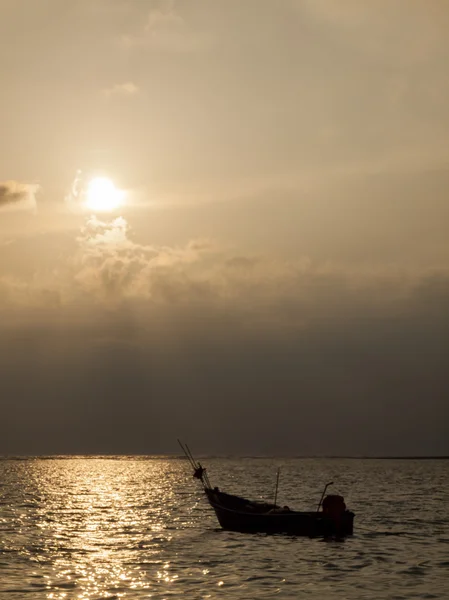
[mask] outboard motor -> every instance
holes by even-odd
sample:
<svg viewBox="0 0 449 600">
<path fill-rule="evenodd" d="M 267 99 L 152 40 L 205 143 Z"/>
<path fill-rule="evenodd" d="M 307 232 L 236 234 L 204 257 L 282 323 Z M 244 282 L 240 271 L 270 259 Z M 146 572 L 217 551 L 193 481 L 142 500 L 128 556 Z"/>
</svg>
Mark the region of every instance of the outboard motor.
<svg viewBox="0 0 449 600">
<path fill-rule="evenodd" d="M 346 505 L 343 496 L 337 495 L 327 495 L 324 499 L 322 504 L 323 514 L 331 520 L 334 526 L 334 533 L 338 535 L 339 534 L 343 533 L 343 522 L 346 510 Z"/>
</svg>

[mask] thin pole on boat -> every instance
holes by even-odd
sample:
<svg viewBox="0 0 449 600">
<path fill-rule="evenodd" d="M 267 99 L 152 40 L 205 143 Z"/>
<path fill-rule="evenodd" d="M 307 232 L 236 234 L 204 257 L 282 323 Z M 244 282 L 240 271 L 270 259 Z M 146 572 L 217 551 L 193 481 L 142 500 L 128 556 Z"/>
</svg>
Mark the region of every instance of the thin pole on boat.
<svg viewBox="0 0 449 600">
<path fill-rule="evenodd" d="M 274 500 L 274 504 L 276 507 L 277 496 L 278 492 L 278 488 L 280 472 L 280 467 L 278 467 L 277 474 L 275 490 Z"/>
<path fill-rule="evenodd" d="M 333 485 L 333 482 L 330 482 L 326 484 L 324 490 L 322 494 L 317 508 L 317 512 L 319 512 L 324 497 L 327 489 L 329 486 Z"/>
</svg>

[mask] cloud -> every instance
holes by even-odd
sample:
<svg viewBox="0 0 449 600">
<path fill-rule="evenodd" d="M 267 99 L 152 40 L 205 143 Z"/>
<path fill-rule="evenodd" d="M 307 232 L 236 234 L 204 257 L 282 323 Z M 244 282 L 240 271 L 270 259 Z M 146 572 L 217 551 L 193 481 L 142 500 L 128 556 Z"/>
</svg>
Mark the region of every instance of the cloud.
<svg viewBox="0 0 449 600">
<path fill-rule="evenodd" d="M 0 323 L 0 354 L 6 403 L 0 427 L 2 452 L 166 452 L 180 430 L 207 451 L 331 454 L 408 453 L 447 453 L 447 378 L 449 273 L 438 272 L 409 276 L 397 272 L 359 273 L 307 261 L 285 263 L 260 257 L 237 255 L 224 259 L 225 253 L 196 242 L 179 249 L 149 247 L 133 243 L 123 219 L 110 223 L 89 222 L 79 241 L 78 252 L 65 277 L 60 268 L 47 284 L 41 273 L 39 284 L 8 281 L 23 304 L 4 311 Z M 0 299 L 6 292 L 7 282 L 0 283 Z M 108 428 L 104 428 L 104 413 L 108 414 Z M 32 296 L 40 302 L 30 306 Z"/>
<path fill-rule="evenodd" d="M 35 184 L 22 183 L 10 180 L 11 181 L 0 182 L 0 210 L 28 210 L 36 208 L 36 195 L 39 190 L 39 185 Z"/>
<path fill-rule="evenodd" d="M 59 257 L 49 250 L 47 264 L 33 269 L 28 277 L 3 277 L 3 306 L 47 306 L 50 298 L 55 305 L 67 306 L 76 303 L 115 307 L 144 302 L 168 314 L 202 309 L 220 314 L 224 311 L 238 319 L 244 319 L 247 326 L 287 333 L 320 321 L 329 322 L 350 319 L 357 313 L 371 319 L 391 318 L 413 309 L 409 301 L 427 281 L 433 282 L 429 296 L 438 296 L 438 303 L 431 306 L 437 313 L 446 289 L 443 284 L 449 277 L 448 270 L 412 267 L 367 267 L 312 260 L 307 257 L 285 260 L 271 258 L 258 254 L 237 254 L 207 239 L 194 239 L 182 246 L 154 245 L 136 243 L 128 223 L 122 216 L 106 222 L 93 217 L 87 219 L 77 238 L 75 248 L 68 251 L 59 250 Z M 8 262 L 14 262 L 14 252 L 21 253 L 20 242 L 7 247 L 11 257 Z"/>
<path fill-rule="evenodd" d="M 78 238 L 79 249 L 69 262 L 78 292 L 101 301 L 116 302 L 131 298 L 138 299 L 150 299 L 154 302 L 164 302 L 170 294 L 170 289 L 174 292 L 173 282 L 183 280 L 185 284 L 189 280 L 188 266 L 196 262 L 209 251 L 210 244 L 204 240 L 195 240 L 181 248 L 145 245 L 133 242 L 130 238 L 129 224 L 122 216 L 108 222 L 102 221 L 95 217 L 90 217 Z M 185 286 L 177 290 L 179 300 L 189 300 Z"/>
<path fill-rule="evenodd" d="M 213 42 L 211 35 L 205 32 L 195 31 L 190 25 L 175 8 L 174 2 L 167 0 L 159 3 L 159 7 L 149 11 L 147 17 L 145 26 L 135 34 L 122 36 L 122 43 L 126 46 L 148 47 L 163 51 L 178 53 L 187 53 L 200 51 L 209 48 Z"/>
<path fill-rule="evenodd" d="M 108 97 L 115 96 L 132 96 L 136 95 L 139 91 L 139 87 L 132 82 L 125 82 L 127 83 L 117 84 L 113 85 L 112 87 L 103 89 L 103 94 Z"/>
<path fill-rule="evenodd" d="M 447 446 L 447 379 L 445 359 L 449 342 L 449 270 L 431 269 L 357 268 L 308 259 L 285 260 L 231 250 L 206 240 L 197 239 L 178 247 L 137 243 L 126 219 L 101 220 L 95 217 L 86 220 L 73 247 L 41 235 L 32 247 L 23 239 L 1 249 L 0 258 L 7 267 L 20 255 L 29 264 L 46 243 L 49 262 L 31 266 L 26 274 L 0 277 L 0 350 L 6 406 L 0 427 L 3 452 L 163 452 L 181 430 L 210 451 L 316 453 L 444 453 Z M 298 426 L 308 424 L 298 443 Z M 102 424 L 108 412 L 108 438 Z"/>
</svg>

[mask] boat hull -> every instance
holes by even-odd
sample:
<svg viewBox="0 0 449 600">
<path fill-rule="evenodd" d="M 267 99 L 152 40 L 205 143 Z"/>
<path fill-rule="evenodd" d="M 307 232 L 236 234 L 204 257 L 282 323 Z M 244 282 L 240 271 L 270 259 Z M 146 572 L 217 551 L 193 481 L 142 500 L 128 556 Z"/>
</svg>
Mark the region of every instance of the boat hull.
<svg viewBox="0 0 449 600">
<path fill-rule="evenodd" d="M 209 502 L 214 510 L 220 525 L 225 530 L 248 533 L 260 533 L 273 534 L 277 533 L 313 537 L 329 537 L 334 536 L 343 537 L 353 534 L 353 527 L 354 513 L 346 510 L 338 519 L 332 518 L 322 512 L 302 512 L 279 508 L 269 504 L 251 502 L 239 497 L 230 495 L 219 491 L 206 488 L 205 492 Z"/>
</svg>

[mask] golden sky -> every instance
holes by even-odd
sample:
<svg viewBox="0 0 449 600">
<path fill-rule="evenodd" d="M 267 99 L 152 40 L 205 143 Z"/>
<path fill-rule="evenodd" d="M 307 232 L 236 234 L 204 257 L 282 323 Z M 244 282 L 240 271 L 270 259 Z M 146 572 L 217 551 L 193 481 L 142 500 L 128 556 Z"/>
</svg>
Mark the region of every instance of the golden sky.
<svg viewBox="0 0 449 600">
<path fill-rule="evenodd" d="M 2 90 L 0 97 L 0 369 L 3 381 L 0 453 L 147 452 L 170 451 L 177 436 L 197 440 L 195 446 L 210 451 L 334 454 L 448 454 L 449 256 L 449 3 L 443 0 L 82 0 L 1 0 L 0 71 Z M 104 205 L 103 189 L 115 194 L 116 206 Z"/>
</svg>

